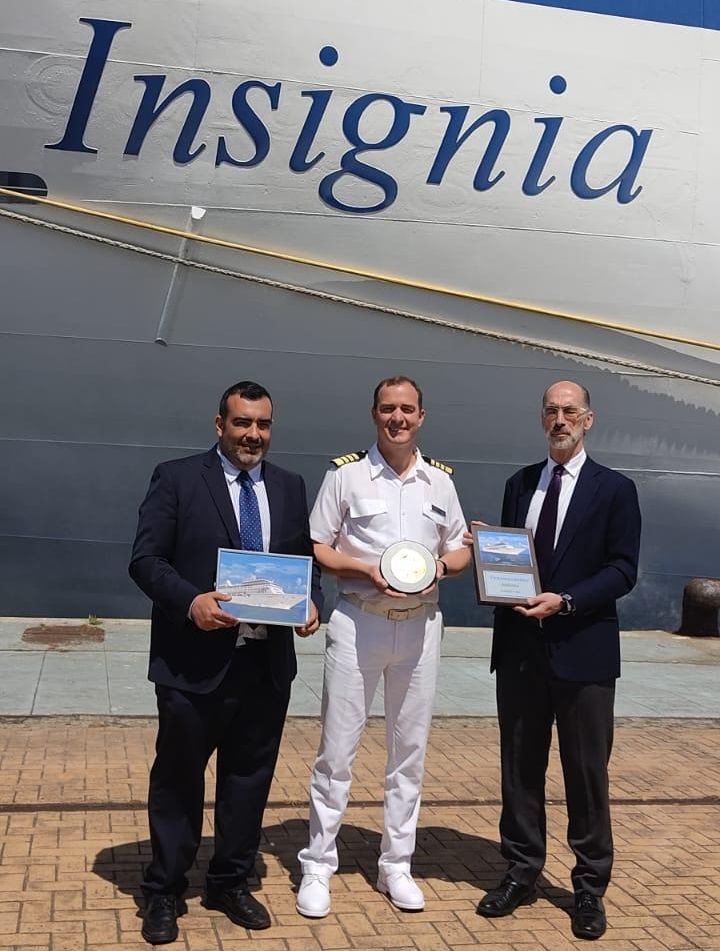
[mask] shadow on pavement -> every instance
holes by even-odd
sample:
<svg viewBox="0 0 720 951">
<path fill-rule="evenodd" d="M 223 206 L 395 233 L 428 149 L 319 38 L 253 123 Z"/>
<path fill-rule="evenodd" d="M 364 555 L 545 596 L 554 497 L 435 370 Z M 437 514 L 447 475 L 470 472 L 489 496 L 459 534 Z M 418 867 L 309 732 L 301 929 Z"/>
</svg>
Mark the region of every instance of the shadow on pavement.
<svg viewBox="0 0 720 951">
<path fill-rule="evenodd" d="M 447 827 L 422 826 L 418 829 L 416 850 L 413 861 L 413 875 L 420 881 L 427 879 L 458 883 L 467 883 L 477 887 L 479 900 L 486 890 L 496 885 L 504 873 L 505 865 L 496 842 Z M 294 818 L 284 822 L 264 827 L 255 875 L 248 881 L 252 889 L 259 887 L 268 875 L 268 866 L 262 855 L 274 856 L 290 878 L 287 887 L 296 892 L 301 876 L 296 853 L 307 844 L 308 825 L 305 820 Z M 133 896 L 139 909 L 144 904 L 140 887 L 144 866 L 150 859 L 150 841 L 146 839 L 105 848 L 96 855 L 92 868 L 96 875 L 117 887 L 120 892 Z M 340 863 L 339 874 L 360 872 L 371 887 L 375 886 L 381 837 L 379 832 L 346 822 L 341 829 L 338 841 Z M 203 894 L 205 872 L 213 850 L 213 837 L 203 836 L 196 861 L 188 874 L 189 884 L 185 897 L 191 899 Z M 537 883 L 540 899 L 569 912 L 573 902 L 572 892 L 557 885 L 541 874 Z"/>
</svg>

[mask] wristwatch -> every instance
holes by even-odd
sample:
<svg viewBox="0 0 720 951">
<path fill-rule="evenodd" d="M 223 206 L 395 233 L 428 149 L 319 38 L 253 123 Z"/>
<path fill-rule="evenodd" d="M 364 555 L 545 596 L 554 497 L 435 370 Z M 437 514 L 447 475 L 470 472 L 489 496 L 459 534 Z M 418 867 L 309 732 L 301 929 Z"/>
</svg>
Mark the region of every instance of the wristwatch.
<svg viewBox="0 0 720 951">
<path fill-rule="evenodd" d="M 558 613 L 561 615 L 566 616 L 574 614 L 576 609 L 572 596 L 567 593 L 559 593 L 562 600 L 562 605 Z"/>
<path fill-rule="evenodd" d="M 443 566 L 443 570 L 442 574 L 438 580 L 441 580 L 447 576 L 448 572 L 448 567 L 446 562 L 441 558 L 437 558 L 437 562 Z"/>
</svg>

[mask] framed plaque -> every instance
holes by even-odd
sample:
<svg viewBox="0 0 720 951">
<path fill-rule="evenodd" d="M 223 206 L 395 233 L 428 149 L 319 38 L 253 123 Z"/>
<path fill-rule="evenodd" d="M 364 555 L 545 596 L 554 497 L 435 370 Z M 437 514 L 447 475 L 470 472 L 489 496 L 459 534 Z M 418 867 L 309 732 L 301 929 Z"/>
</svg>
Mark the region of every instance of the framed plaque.
<svg viewBox="0 0 720 951">
<path fill-rule="evenodd" d="M 536 557 L 531 530 L 524 528 L 512 528 L 471 524 L 478 599 L 480 603 L 498 605 L 525 605 L 528 598 L 540 594 L 541 588 Z"/>
<path fill-rule="evenodd" d="M 218 552 L 216 576 L 216 590 L 230 595 L 232 600 L 219 602 L 222 610 L 237 617 L 238 621 L 252 623 L 297 626 L 303 626 L 308 621 L 311 592 L 312 558 L 308 556 L 290 555 L 220 548 Z"/>
<path fill-rule="evenodd" d="M 426 547 L 417 542 L 406 540 L 397 542 L 387 548 L 383 553 L 380 560 L 380 572 L 391 588 L 402 593 L 416 594 L 428 587 L 434 582 L 437 572 L 437 565 L 435 557 Z"/>
</svg>

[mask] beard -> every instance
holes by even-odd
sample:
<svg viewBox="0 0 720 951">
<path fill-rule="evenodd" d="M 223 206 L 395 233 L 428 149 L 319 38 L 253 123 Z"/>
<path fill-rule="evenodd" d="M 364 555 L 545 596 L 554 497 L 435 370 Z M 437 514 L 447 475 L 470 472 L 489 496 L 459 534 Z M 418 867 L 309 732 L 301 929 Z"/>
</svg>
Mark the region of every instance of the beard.
<svg viewBox="0 0 720 951">
<path fill-rule="evenodd" d="M 580 439 L 580 434 L 576 434 L 564 432 L 548 434 L 548 442 L 552 448 L 563 450 L 568 450 L 574 448 L 578 443 Z"/>
<path fill-rule="evenodd" d="M 233 444 L 232 446 L 222 447 L 223 454 L 232 462 L 240 468 L 253 467 L 263 460 L 266 451 L 266 447 L 263 443 L 255 447 Z"/>
</svg>

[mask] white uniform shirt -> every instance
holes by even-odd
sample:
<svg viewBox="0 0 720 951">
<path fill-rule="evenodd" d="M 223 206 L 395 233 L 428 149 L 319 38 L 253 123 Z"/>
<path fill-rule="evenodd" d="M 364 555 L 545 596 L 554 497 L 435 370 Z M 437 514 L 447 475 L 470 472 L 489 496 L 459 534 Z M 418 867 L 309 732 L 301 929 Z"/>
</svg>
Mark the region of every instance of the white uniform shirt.
<svg viewBox="0 0 720 951">
<path fill-rule="evenodd" d="M 326 544 L 369 565 L 377 565 L 384 550 L 398 540 L 411 540 L 423 544 L 436 556 L 464 547 L 462 540 L 466 524 L 452 479 L 447 473 L 425 462 L 418 450 L 415 466 L 403 480 L 388 464 L 374 444 L 362 460 L 346 463 L 327 472 L 310 515 L 310 528 L 313 541 Z M 399 608 L 398 600 L 382 595 L 368 578 L 338 578 L 338 589 L 341 594 L 353 593 L 365 600 L 372 600 L 390 608 Z M 424 602 L 437 602 L 438 594 L 436 590 L 426 596 L 410 595 L 401 607 L 412 607 Z"/>
<path fill-rule="evenodd" d="M 270 535 L 270 515 L 269 504 L 262 474 L 262 463 L 247 471 L 251 479 L 258 504 L 261 524 L 263 549 L 266 553 L 269 549 Z M 240 530 L 239 511 L 240 486 L 238 479 L 241 470 L 237 469 L 218 449 L 218 453 L 226 480 L 237 524 Z M 267 639 L 267 628 L 263 625 L 255 625 L 251 628 L 246 624 L 239 624 L 238 646 L 243 643 L 243 638 L 262 639 Z M 222 608 L 222 602 L 218 603 Z"/>
<path fill-rule="evenodd" d="M 580 471 L 587 458 L 586 452 L 583 450 L 564 465 L 565 472 L 562 476 L 558 507 L 554 546 L 556 545 L 564 522 Z M 547 463 L 541 473 L 537 488 L 531 500 L 525 523 L 525 527 L 532 530 L 534 538 L 540 513 L 552 476 L 554 468 L 557 464 L 552 458 L 548 457 Z"/>
</svg>

